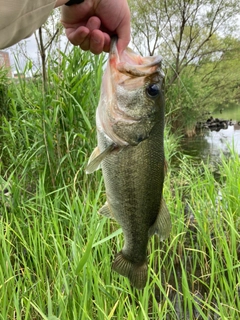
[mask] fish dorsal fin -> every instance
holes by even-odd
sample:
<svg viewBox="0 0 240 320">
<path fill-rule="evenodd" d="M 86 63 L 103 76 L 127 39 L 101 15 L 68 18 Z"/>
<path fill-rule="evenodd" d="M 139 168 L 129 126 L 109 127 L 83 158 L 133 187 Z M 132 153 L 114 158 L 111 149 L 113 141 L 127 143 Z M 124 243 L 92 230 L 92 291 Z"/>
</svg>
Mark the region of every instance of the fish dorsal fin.
<svg viewBox="0 0 240 320">
<path fill-rule="evenodd" d="M 95 148 L 91 155 L 86 168 L 86 173 L 88 174 L 92 173 L 100 168 L 100 165 L 102 161 L 115 147 L 115 145 L 114 144 L 110 144 L 101 154 L 98 147 Z"/>
<path fill-rule="evenodd" d="M 164 199 L 162 197 L 160 209 L 156 219 L 154 223 L 149 229 L 148 233 L 149 237 L 154 236 L 152 235 L 157 234 L 160 238 L 160 240 L 163 240 L 167 238 L 168 237 L 171 230 L 171 220 L 169 212 Z"/>
</svg>

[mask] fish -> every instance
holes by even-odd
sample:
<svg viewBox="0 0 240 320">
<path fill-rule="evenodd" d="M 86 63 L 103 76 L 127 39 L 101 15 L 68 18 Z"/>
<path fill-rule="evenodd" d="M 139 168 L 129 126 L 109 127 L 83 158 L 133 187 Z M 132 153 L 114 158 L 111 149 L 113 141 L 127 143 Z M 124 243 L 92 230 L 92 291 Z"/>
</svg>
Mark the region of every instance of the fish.
<svg viewBox="0 0 240 320">
<path fill-rule="evenodd" d="M 85 171 L 89 174 L 101 168 L 106 191 L 106 202 L 98 212 L 103 215 L 116 220 L 122 228 L 124 239 L 124 247 L 117 254 L 112 264 L 112 269 L 121 275 L 128 278 L 132 286 L 138 289 L 143 289 L 146 285 L 148 277 L 148 266 L 147 249 L 149 238 L 155 234 L 159 235 L 161 241 L 167 238 L 171 230 L 171 218 L 162 194 L 165 172 L 164 139 L 164 110 L 165 106 L 164 91 L 164 74 L 162 68 L 162 58 L 158 56 L 141 57 L 128 47 L 123 52 L 119 53 L 117 47 L 117 38 L 112 38 L 107 65 L 103 75 L 99 103 L 96 111 L 97 145 L 90 157 Z"/>
</svg>

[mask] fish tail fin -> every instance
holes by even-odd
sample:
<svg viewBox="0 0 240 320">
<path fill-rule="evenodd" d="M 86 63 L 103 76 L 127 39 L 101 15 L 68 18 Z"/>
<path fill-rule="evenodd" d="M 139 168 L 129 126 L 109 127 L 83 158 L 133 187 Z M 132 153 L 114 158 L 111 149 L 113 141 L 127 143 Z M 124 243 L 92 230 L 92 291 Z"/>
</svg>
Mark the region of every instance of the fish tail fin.
<svg viewBox="0 0 240 320">
<path fill-rule="evenodd" d="M 142 289 L 145 287 L 147 280 L 148 270 L 147 263 L 146 261 L 142 263 L 134 263 L 125 258 L 121 250 L 117 255 L 112 265 L 113 270 L 120 274 L 121 275 L 129 278 L 130 282 L 134 287 L 138 289 Z"/>
</svg>

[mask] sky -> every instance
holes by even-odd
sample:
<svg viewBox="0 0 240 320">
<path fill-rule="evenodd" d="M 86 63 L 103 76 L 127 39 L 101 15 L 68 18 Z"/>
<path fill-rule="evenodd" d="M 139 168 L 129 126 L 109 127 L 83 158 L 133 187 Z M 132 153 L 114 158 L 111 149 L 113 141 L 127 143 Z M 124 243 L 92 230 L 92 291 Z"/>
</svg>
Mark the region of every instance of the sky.
<svg viewBox="0 0 240 320">
<path fill-rule="evenodd" d="M 11 47 L 3 51 L 5 51 L 9 52 L 13 73 L 15 70 L 14 65 L 16 61 L 16 55 L 17 57 L 18 62 L 19 60 L 19 65 L 21 69 L 24 69 L 25 65 L 26 65 L 27 57 L 31 59 L 33 63 L 35 63 L 39 65 L 40 57 L 38 52 L 37 43 L 34 34 L 31 36 L 21 41 L 17 44 Z M 54 34 L 58 26 L 60 11 L 54 10 L 53 15 L 50 16 L 42 30 L 46 27 L 51 34 Z M 63 39 L 61 47 L 66 45 L 66 40 L 64 41 Z M 38 32 L 38 30 L 35 31 Z"/>
<path fill-rule="evenodd" d="M 5 51 L 9 52 L 10 56 L 10 61 L 12 68 L 12 72 L 14 73 L 16 72 L 16 68 L 14 67 L 16 59 L 19 61 L 19 67 L 23 69 L 25 65 L 27 60 L 23 52 L 25 51 L 28 57 L 32 60 L 37 62 L 38 60 L 38 53 L 36 41 L 34 35 L 31 36 L 31 37 L 21 41 L 17 44 L 10 47 L 4 50 Z"/>
<path fill-rule="evenodd" d="M 16 73 L 15 62 L 16 64 L 16 58 L 18 61 L 18 66 L 21 72 L 23 70 L 25 66 L 27 61 L 26 57 L 30 58 L 35 65 L 38 66 L 40 65 L 40 56 L 38 51 L 37 44 L 34 34 L 32 36 L 19 42 L 19 43 L 4 50 L 5 51 L 9 52 L 10 56 L 10 61 L 12 68 L 12 74 Z M 67 42 L 67 37 L 66 39 L 65 35 L 61 41 L 61 45 L 60 49 L 64 50 Z"/>
</svg>

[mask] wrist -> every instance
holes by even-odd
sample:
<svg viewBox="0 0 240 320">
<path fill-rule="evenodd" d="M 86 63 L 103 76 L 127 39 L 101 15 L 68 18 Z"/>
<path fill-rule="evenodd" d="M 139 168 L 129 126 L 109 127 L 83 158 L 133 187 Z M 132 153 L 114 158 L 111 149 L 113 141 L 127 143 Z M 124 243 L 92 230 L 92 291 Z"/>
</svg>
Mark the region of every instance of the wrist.
<svg viewBox="0 0 240 320">
<path fill-rule="evenodd" d="M 70 0 L 66 2 L 65 5 L 69 6 L 82 3 L 84 0 Z"/>
<path fill-rule="evenodd" d="M 79 4 L 83 2 L 85 0 L 57 0 L 55 3 L 55 4 L 54 8 L 61 7 L 59 6 L 65 5 L 70 6 L 75 4 Z"/>
<path fill-rule="evenodd" d="M 54 9 L 55 8 L 56 8 L 61 6 L 66 4 L 64 3 L 66 3 L 70 0 L 57 0 L 55 3 Z"/>
</svg>

